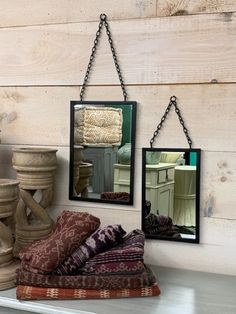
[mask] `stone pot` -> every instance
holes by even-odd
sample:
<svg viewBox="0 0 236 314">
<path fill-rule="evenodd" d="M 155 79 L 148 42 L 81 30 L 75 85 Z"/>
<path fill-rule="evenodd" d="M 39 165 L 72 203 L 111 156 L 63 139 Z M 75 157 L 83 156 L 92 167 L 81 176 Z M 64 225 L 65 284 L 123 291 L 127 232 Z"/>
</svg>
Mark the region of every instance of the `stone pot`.
<svg viewBox="0 0 236 314">
<path fill-rule="evenodd" d="M 52 186 L 53 182 L 53 175 L 56 168 L 57 161 L 56 154 L 57 150 L 48 148 L 14 148 L 13 151 L 13 160 L 12 158 L 13 167 L 17 172 L 17 178 L 20 182 L 20 188 L 33 190 L 36 189 L 45 189 Z"/>
</svg>

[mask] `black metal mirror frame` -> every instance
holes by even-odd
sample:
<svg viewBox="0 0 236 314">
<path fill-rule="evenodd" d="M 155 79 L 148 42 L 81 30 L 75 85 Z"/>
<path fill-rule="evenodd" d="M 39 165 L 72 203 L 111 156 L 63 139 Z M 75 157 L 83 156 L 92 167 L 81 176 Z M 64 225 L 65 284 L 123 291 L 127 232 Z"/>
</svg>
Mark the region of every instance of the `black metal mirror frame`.
<svg viewBox="0 0 236 314">
<path fill-rule="evenodd" d="M 134 101 L 71 101 L 70 104 L 70 147 L 69 170 L 69 199 L 72 200 L 91 202 L 106 203 L 116 204 L 129 205 L 133 205 L 134 191 L 134 177 L 135 155 L 135 144 L 136 122 L 136 107 L 137 103 Z M 110 200 L 94 198 L 86 198 L 74 195 L 73 192 L 73 178 L 74 172 L 73 174 L 74 156 L 74 109 L 75 105 L 87 105 L 92 105 L 90 106 L 103 105 L 132 105 L 132 115 L 131 138 L 131 149 L 130 172 L 130 196 L 129 201 L 115 200 Z"/>
<path fill-rule="evenodd" d="M 173 241 L 178 242 L 199 243 L 200 241 L 200 165 L 201 153 L 201 149 L 196 149 L 176 148 L 142 148 L 142 229 L 145 233 L 145 237 L 149 239 L 155 239 Z M 145 215 L 144 211 L 146 198 L 146 152 L 149 152 L 147 151 L 168 152 L 195 152 L 197 153 L 196 168 L 196 204 L 195 202 L 196 208 L 196 235 L 195 239 L 179 238 L 159 236 L 151 234 L 153 235 L 146 234 L 145 229 Z"/>
</svg>

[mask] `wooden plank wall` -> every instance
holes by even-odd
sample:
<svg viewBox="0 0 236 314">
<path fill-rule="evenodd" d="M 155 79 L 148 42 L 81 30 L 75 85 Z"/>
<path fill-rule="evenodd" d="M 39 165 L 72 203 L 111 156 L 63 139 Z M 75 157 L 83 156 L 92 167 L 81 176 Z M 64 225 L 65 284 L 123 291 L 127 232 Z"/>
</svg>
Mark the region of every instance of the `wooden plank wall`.
<svg viewBox="0 0 236 314">
<path fill-rule="evenodd" d="M 1 132 L 0 159 L 0 177 L 15 177 L 11 164 L 12 146 L 43 146 L 56 147 L 58 151 L 58 166 L 56 178 L 54 203 L 50 210 L 54 218 L 64 209 L 86 210 L 102 218 L 102 224 L 113 223 L 120 223 L 128 230 L 140 227 L 141 213 L 141 148 L 147 146 L 150 138 L 166 106 L 171 95 L 176 95 L 194 141 L 194 147 L 202 148 L 201 227 L 201 245 L 184 244 L 159 241 L 146 241 L 146 261 L 153 264 L 236 275 L 236 195 L 236 109 L 235 105 L 236 93 L 236 2 L 232 0 L 112 0 L 112 6 L 110 0 L 44 0 L 40 1 L 16 0 L 10 1 L 0 0 L 0 105 L 0 128 Z M 69 122 L 69 100 L 79 98 L 79 93 L 97 27 L 99 15 L 102 11 L 108 15 L 115 43 L 130 99 L 138 101 L 136 162 L 135 179 L 135 206 L 116 206 L 68 201 Z M 107 41 L 102 39 L 88 91 L 87 99 L 95 100 L 123 100 Z M 186 143 L 176 117 L 172 112 L 159 138 L 158 146 L 175 147 L 186 147 Z"/>
</svg>

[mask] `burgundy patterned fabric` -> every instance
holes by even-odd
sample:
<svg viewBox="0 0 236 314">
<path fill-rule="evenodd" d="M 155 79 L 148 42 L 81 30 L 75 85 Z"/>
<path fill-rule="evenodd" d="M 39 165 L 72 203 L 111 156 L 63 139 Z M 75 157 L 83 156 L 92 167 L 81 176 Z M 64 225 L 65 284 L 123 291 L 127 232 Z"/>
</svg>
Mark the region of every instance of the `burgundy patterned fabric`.
<svg viewBox="0 0 236 314">
<path fill-rule="evenodd" d="M 151 270 L 147 266 L 143 272 L 138 274 L 132 275 L 102 275 L 98 276 L 94 275 L 86 276 L 81 275 L 73 276 L 65 276 L 45 275 L 28 272 L 24 270 L 20 269 L 17 270 L 16 279 L 16 285 L 27 285 L 39 287 L 64 288 L 96 289 L 107 289 L 134 288 L 138 288 L 151 285 L 157 281 Z"/>
<path fill-rule="evenodd" d="M 130 194 L 126 192 L 102 192 L 101 195 L 101 199 L 113 200 L 128 201 L 130 200 Z"/>
<path fill-rule="evenodd" d="M 80 246 L 80 244 L 98 228 L 100 224 L 100 219 L 84 212 L 64 211 L 58 218 L 53 231 L 47 238 L 35 242 L 22 250 L 19 254 L 21 261 L 21 268 L 32 272 L 45 274 L 51 272 L 76 249 Z"/>
<path fill-rule="evenodd" d="M 95 256 L 87 261 L 83 267 L 78 270 L 80 274 L 85 275 L 113 275 L 135 274 L 142 273 L 145 268 L 143 259 L 144 249 L 144 244 L 145 238 L 144 234 L 141 230 L 135 229 L 125 237 L 123 243 L 109 250 Z"/>
<path fill-rule="evenodd" d="M 82 266 L 86 261 L 94 256 L 99 253 L 101 253 L 109 249 L 120 242 L 126 233 L 120 225 L 110 225 L 103 228 L 97 230 L 89 237 L 82 244 L 77 250 L 73 252 L 71 256 L 68 258 L 53 271 L 53 274 L 62 275 L 72 275 L 78 273 L 78 268 Z"/>
</svg>

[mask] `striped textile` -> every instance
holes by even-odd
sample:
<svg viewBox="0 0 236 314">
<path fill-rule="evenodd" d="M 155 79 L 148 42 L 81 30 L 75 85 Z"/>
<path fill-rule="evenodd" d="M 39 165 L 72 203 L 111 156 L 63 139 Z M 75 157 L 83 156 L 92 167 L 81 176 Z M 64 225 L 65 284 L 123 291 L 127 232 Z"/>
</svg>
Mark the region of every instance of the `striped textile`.
<svg viewBox="0 0 236 314">
<path fill-rule="evenodd" d="M 39 287 L 54 288 L 64 288 L 87 289 L 107 289 L 138 288 L 152 285 L 156 280 L 154 275 L 150 269 L 147 267 L 141 274 L 125 275 L 102 275 L 98 276 L 94 275 L 86 276 L 88 275 L 65 276 L 45 275 L 28 272 L 24 270 L 20 269 L 17 270 L 16 281 L 16 285 L 23 285 Z"/>
<path fill-rule="evenodd" d="M 145 237 L 143 231 L 136 229 L 131 232 L 125 237 L 123 242 L 117 246 L 111 249 L 97 255 L 87 261 L 84 266 L 78 269 L 79 273 L 83 275 L 129 275 L 141 273 L 145 270 L 143 255 L 144 255 L 144 245 Z"/>
<path fill-rule="evenodd" d="M 74 289 L 52 288 L 43 288 L 30 286 L 26 286 L 18 285 L 16 291 L 16 298 L 19 300 L 31 300 L 54 299 L 60 300 L 65 299 L 104 299 L 121 298 L 144 297 L 158 296 L 160 294 L 160 290 L 156 282 L 151 286 L 146 286 L 141 288 L 131 289 L 102 289 L 93 290 L 83 289 Z"/>
</svg>

